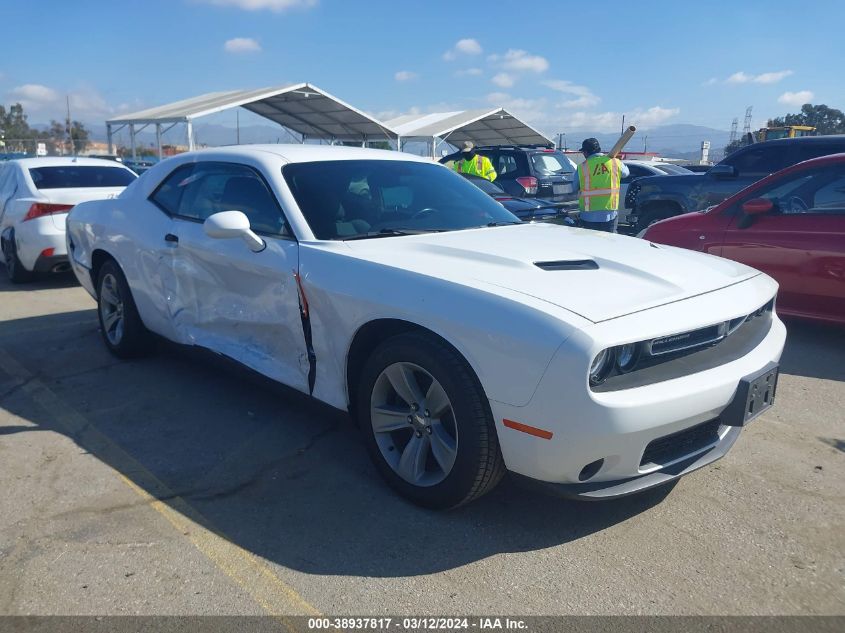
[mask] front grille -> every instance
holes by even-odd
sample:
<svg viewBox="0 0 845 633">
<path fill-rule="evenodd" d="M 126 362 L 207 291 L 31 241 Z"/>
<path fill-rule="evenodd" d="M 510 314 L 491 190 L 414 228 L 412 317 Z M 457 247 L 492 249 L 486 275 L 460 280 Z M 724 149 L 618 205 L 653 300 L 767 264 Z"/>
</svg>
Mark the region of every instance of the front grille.
<svg viewBox="0 0 845 633">
<path fill-rule="evenodd" d="M 655 465 L 662 466 L 696 452 L 718 441 L 719 437 L 718 433 L 721 426 L 720 420 L 718 418 L 692 427 L 654 440 L 648 444 L 641 459 L 640 466 Z"/>
</svg>

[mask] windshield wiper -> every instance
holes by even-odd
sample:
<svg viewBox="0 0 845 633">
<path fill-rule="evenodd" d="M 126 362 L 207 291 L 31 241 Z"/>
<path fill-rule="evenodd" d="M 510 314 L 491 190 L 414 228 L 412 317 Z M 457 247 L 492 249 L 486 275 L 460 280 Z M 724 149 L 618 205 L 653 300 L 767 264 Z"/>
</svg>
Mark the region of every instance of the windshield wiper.
<svg viewBox="0 0 845 633">
<path fill-rule="evenodd" d="M 410 229 L 388 228 L 384 228 L 377 231 L 364 233 L 346 238 L 343 239 L 343 241 L 377 238 L 397 236 L 417 235 L 432 232 L 439 232 L 443 229 Z"/>
<path fill-rule="evenodd" d="M 514 225 L 523 224 L 523 222 L 519 220 L 515 221 L 496 221 L 490 222 L 485 225 L 488 227 L 494 227 L 501 226 Z"/>
</svg>

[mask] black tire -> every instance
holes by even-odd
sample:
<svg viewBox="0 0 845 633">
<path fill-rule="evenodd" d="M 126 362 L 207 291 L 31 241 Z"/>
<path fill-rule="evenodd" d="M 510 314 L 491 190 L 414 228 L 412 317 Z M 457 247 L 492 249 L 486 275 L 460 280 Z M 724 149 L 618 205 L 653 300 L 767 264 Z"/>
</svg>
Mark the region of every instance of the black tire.
<svg viewBox="0 0 845 633">
<path fill-rule="evenodd" d="M 635 229 L 635 233 L 638 233 L 642 231 L 658 221 L 672 217 L 681 213 L 679 210 L 670 207 L 668 208 L 662 208 L 654 210 L 650 210 L 642 213 L 639 217 Z"/>
<path fill-rule="evenodd" d="M 152 338 L 140 318 L 125 276 L 117 263 L 113 260 L 109 260 L 102 265 L 99 271 L 97 285 L 98 307 L 97 311 L 100 324 L 100 329 L 104 342 L 111 353 L 120 358 L 129 358 L 141 356 L 148 352 Z M 116 289 L 122 305 L 120 316 L 122 320 L 122 326 L 119 335 L 110 323 L 106 323 L 105 314 L 110 314 L 106 297 L 110 297 L 109 289 Z"/>
<path fill-rule="evenodd" d="M 12 283 L 19 284 L 26 283 L 32 281 L 35 276 L 34 272 L 26 270 L 21 263 L 17 255 L 15 245 L 13 241 L 8 241 L 4 250 L 4 258 L 6 270 L 8 278 Z"/>
<path fill-rule="evenodd" d="M 380 344 L 365 362 L 358 385 L 357 411 L 367 447 L 379 472 L 391 487 L 404 497 L 421 506 L 436 509 L 449 509 L 468 503 L 493 489 L 506 472 L 489 403 L 477 378 L 467 362 L 453 349 L 436 337 L 425 333 L 406 333 L 389 338 Z M 441 482 L 431 486 L 420 486 L 410 483 L 398 475 L 385 459 L 377 443 L 371 420 L 371 398 L 378 378 L 386 368 L 396 363 L 413 363 L 426 371 L 441 384 L 451 403 L 458 438 L 456 456 L 451 470 Z"/>
</svg>

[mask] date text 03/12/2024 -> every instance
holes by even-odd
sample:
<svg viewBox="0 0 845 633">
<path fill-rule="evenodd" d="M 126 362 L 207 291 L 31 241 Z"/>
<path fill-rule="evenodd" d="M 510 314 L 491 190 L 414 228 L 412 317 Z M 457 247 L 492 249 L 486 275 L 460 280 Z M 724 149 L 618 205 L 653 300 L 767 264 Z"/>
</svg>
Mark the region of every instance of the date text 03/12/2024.
<svg viewBox="0 0 845 633">
<path fill-rule="evenodd" d="M 375 631 L 381 630 L 420 631 L 432 630 L 445 631 L 478 630 L 527 630 L 527 625 L 525 621 L 517 618 L 499 617 L 479 617 L 475 618 L 459 617 L 404 617 L 400 618 L 384 617 L 355 617 L 327 618 L 308 618 L 308 630 L 352 630 Z"/>
</svg>

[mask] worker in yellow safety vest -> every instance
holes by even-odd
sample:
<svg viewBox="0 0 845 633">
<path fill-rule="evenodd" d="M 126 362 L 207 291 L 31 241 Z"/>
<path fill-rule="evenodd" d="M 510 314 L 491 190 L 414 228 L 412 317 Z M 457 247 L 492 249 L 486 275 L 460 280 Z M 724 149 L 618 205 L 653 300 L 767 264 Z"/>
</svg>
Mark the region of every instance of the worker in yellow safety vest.
<svg viewBox="0 0 845 633">
<path fill-rule="evenodd" d="M 573 190 L 579 195 L 580 225 L 586 228 L 615 233 L 618 221 L 618 210 L 620 202 L 620 188 L 621 180 L 629 175 L 629 171 L 622 161 L 602 154 L 599 142 L 594 137 L 583 140 L 581 151 L 586 159 L 578 166 L 576 176 L 573 183 Z"/>
<path fill-rule="evenodd" d="M 461 151 L 461 157 L 455 160 L 453 168 L 460 174 L 477 176 L 494 182 L 497 175 L 489 158 L 477 153 L 472 142 L 466 141 Z"/>
</svg>

